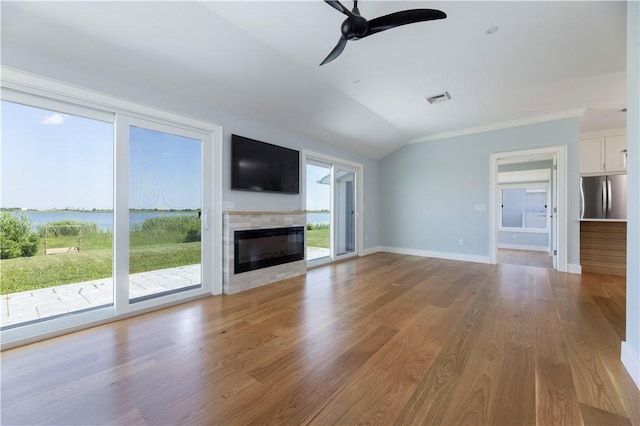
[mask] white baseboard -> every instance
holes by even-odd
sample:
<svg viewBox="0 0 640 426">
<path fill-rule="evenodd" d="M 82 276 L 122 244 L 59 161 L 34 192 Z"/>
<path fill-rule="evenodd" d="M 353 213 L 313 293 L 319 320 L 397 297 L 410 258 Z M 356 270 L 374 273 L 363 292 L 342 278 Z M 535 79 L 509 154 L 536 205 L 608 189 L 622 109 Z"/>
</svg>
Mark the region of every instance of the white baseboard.
<svg viewBox="0 0 640 426">
<path fill-rule="evenodd" d="M 637 354 L 635 354 L 627 343 L 628 342 L 622 342 L 621 349 L 621 360 L 623 364 L 629 373 L 639 390 L 640 388 L 640 361 Z"/>
<path fill-rule="evenodd" d="M 426 250 L 401 248 L 385 246 L 381 246 L 380 251 L 398 254 L 413 255 L 417 256 L 453 260 L 478 263 L 490 263 L 490 259 L 489 256 L 472 255 L 468 254 L 447 252 L 432 251 Z"/>
<path fill-rule="evenodd" d="M 517 244 L 507 244 L 501 243 L 497 245 L 499 249 L 504 249 L 523 250 L 532 251 L 549 252 L 549 247 L 547 246 L 537 246 Z"/>
<path fill-rule="evenodd" d="M 371 247 L 363 249 L 361 253 L 361 256 L 365 256 L 376 253 L 382 251 L 380 246 L 373 246 L 375 247 Z"/>
<path fill-rule="evenodd" d="M 578 274 L 582 274 L 582 269 L 580 264 L 567 264 L 567 272 L 569 273 Z"/>
</svg>

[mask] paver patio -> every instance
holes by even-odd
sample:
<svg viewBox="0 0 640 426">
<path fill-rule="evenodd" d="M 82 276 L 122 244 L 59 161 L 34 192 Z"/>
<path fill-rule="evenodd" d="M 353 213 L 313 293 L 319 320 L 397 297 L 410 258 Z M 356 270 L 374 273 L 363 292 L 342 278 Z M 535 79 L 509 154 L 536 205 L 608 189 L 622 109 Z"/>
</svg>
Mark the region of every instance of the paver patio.
<svg viewBox="0 0 640 426">
<path fill-rule="evenodd" d="M 0 307 L 1 315 L 0 323 L 3 327 L 15 324 L 68 313 L 113 303 L 113 282 L 111 278 L 90 281 L 2 295 L 0 299 L 1 303 Z M 197 284 L 201 282 L 201 266 L 197 264 L 140 273 L 131 274 L 129 284 L 130 297 L 134 298 L 154 294 Z"/>
</svg>

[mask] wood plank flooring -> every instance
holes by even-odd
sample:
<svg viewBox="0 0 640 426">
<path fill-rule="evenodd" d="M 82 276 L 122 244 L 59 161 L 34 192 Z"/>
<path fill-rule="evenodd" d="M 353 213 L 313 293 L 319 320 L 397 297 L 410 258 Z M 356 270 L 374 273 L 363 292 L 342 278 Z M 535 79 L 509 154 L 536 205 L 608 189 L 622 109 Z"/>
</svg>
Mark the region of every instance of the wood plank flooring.
<svg viewBox="0 0 640 426">
<path fill-rule="evenodd" d="M 211 297 L 3 352 L 1 368 L 2 424 L 296 424 L 414 424 L 567 425 L 640 424 L 640 394 L 620 361 L 620 343 L 625 331 L 625 283 L 622 277 L 592 274 L 570 275 L 543 268 L 510 264 L 488 265 L 381 253 L 311 270 L 306 275 L 236 295 Z"/>
<path fill-rule="evenodd" d="M 533 266 L 545 268 L 553 268 L 552 256 L 547 252 L 522 250 L 506 249 L 498 249 L 497 256 L 497 262 L 500 264 L 511 264 L 527 266 Z"/>
</svg>

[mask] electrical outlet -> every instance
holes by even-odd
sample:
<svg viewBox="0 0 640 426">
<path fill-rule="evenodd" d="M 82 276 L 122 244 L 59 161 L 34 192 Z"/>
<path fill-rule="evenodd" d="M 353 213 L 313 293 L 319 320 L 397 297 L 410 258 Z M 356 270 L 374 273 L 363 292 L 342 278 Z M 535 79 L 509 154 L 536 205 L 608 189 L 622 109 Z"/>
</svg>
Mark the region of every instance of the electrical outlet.
<svg viewBox="0 0 640 426">
<path fill-rule="evenodd" d="M 461 237 L 459 240 L 459 246 L 463 246 L 464 242 L 464 241 Z"/>
</svg>

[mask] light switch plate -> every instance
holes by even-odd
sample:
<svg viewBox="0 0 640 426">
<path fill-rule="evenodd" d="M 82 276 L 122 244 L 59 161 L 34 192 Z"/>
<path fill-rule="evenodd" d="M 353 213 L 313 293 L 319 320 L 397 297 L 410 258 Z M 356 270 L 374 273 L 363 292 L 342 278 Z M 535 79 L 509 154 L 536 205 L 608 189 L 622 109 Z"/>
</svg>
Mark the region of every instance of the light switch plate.
<svg viewBox="0 0 640 426">
<path fill-rule="evenodd" d="M 474 207 L 474 211 L 487 211 L 487 205 L 485 204 L 475 204 Z"/>
</svg>

